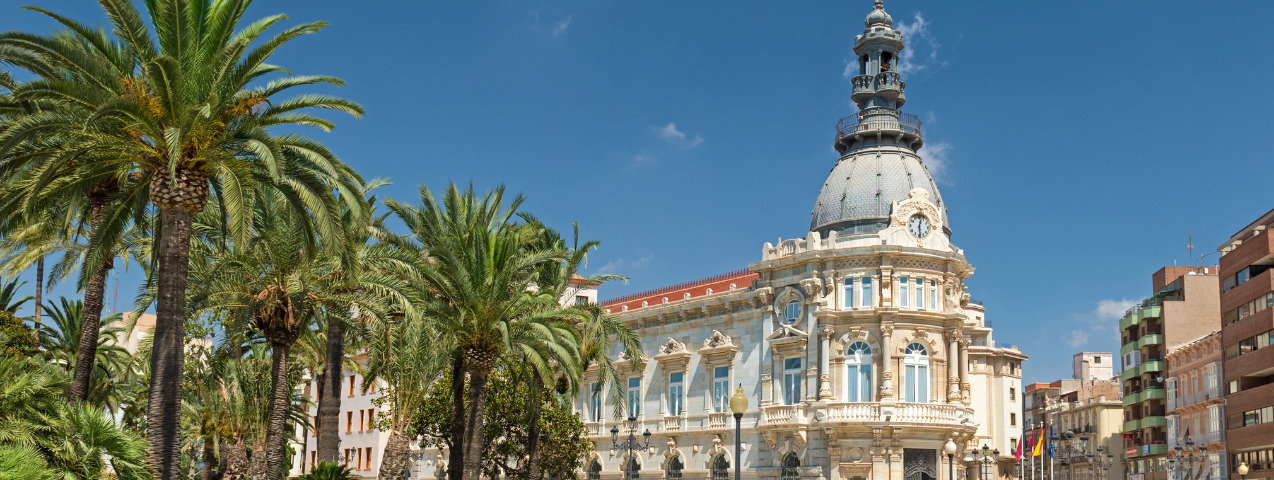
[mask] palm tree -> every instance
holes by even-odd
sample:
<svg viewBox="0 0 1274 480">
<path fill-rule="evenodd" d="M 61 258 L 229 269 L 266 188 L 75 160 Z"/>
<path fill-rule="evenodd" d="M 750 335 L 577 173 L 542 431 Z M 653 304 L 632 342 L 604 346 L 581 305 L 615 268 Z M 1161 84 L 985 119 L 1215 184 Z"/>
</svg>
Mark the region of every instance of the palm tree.
<svg viewBox="0 0 1274 480">
<path fill-rule="evenodd" d="M 390 480 L 403 478 L 408 464 L 409 442 L 413 437 L 410 427 L 426 398 L 430 386 L 446 366 L 447 357 L 435 340 L 436 334 L 425 319 L 399 319 L 373 322 L 374 326 L 368 341 L 368 357 L 364 388 L 376 380 L 384 380 L 387 386 L 381 390 L 381 398 L 388 401 L 379 421 L 388 426 L 390 435 L 385 447 L 378 474 L 378 480 Z"/>
<path fill-rule="evenodd" d="M 569 249 L 559 233 L 545 225 L 531 214 L 521 214 L 532 234 L 528 247 L 534 250 L 563 250 L 567 253 L 563 261 L 543 264 L 536 273 L 535 284 L 540 291 L 565 303 L 574 314 L 571 318 L 578 329 L 581 354 L 579 358 L 557 359 L 549 365 L 555 368 L 551 373 L 539 368 L 530 369 L 530 385 L 528 389 L 527 427 L 527 475 L 532 480 L 539 480 L 541 476 L 540 461 L 540 416 L 545 379 L 555 378 L 566 381 L 572 395 L 578 394 L 582 372 L 595 362 L 599 363 L 599 383 L 616 390 L 610 397 L 623 402 L 623 395 L 617 392 L 621 387 L 620 379 L 607 354 L 611 344 L 618 343 L 633 358 L 640 358 L 641 347 L 639 338 L 629 325 L 609 319 L 594 305 L 574 301 L 578 292 L 585 287 L 615 280 L 627 281 L 624 276 L 605 274 L 586 277 L 578 273 L 586 265 L 588 253 L 600 245 L 599 241 L 593 240 L 581 243 L 578 224 L 573 225 L 573 238 Z M 528 354 L 529 365 L 539 365 L 535 360 Z M 624 411 L 621 402 L 615 411 Z M 598 346 L 606 346 L 599 351 Z"/>
<path fill-rule="evenodd" d="M 90 116 L 54 111 L 30 115 L 0 134 L 0 156 L 29 137 L 51 131 L 69 137 L 45 157 L 27 157 L 43 163 L 41 179 L 32 189 L 54 188 L 63 173 L 75 172 L 84 184 L 93 178 L 138 179 L 123 195 L 143 194 L 159 211 L 154 275 L 157 297 L 147 431 L 157 472 L 165 480 L 176 477 L 186 291 L 192 219 L 212 199 L 223 204 L 229 232 L 239 241 L 247 240 L 253 196 L 263 189 L 279 190 L 289 199 L 291 208 L 306 212 L 301 228 L 332 243 L 342 236 L 332 189 L 340 190 L 345 200 L 356 198 L 358 177 L 322 144 L 297 134 L 273 135 L 274 126 L 296 125 L 333 129 L 334 123 L 305 112 L 313 108 L 332 109 L 360 117 L 363 109 L 351 101 L 322 95 L 306 95 L 284 100 L 276 97 L 292 87 L 322 83 L 342 85 L 334 76 L 296 76 L 266 61 L 281 46 L 300 35 L 317 32 L 326 24 L 316 22 L 293 27 L 258 43 L 266 31 L 287 17 L 278 14 L 238 28 L 251 0 L 158 0 L 147 3 L 148 19 L 128 0 L 99 0 L 114 28 L 112 36 L 50 12 L 45 12 L 67 29 L 74 42 L 17 32 L 0 34 L 0 49 L 36 58 L 76 76 L 72 80 L 44 79 L 34 95 L 83 106 Z M 267 75 L 282 77 L 256 87 Z M 77 162 L 83 155 L 94 161 L 90 162 Z M 71 49 L 68 43 L 88 47 Z"/>
<path fill-rule="evenodd" d="M 16 280 L 11 280 L 0 287 L 0 311 L 16 315 L 17 311 L 27 302 L 33 300 L 33 296 L 18 297 L 18 289 L 22 287 L 27 282 L 19 282 Z"/>
<path fill-rule="evenodd" d="M 43 308 L 48 314 L 48 323 L 41 326 L 43 333 L 40 337 L 40 343 L 46 360 L 53 364 L 61 365 L 69 372 L 88 371 L 91 382 L 86 386 L 85 395 L 80 401 L 87 401 L 93 405 L 116 411 L 121 403 L 120 393 L 116 387 L 133 379 L 130 370 L 132 356 L 117 343 L 126 330 L 111 323 L 122 320 L 123 316 L 117 313 L 104 317 L 104 323 L 91 338 L 85 338 L 82 334 L 87 315 L 83 302 L 62 298 L 56 303 L 50 300 Z M 84 349 L 82 345 L 83 341 L 94 341 L 98 345 L 93 349 L 95 357 L 92 362 L 85 364 L 80 356 Z"/>
<path fill-rule="evenodd" d="M 392 201 L 386 202 L 390 209 L 406 226 L 414 243 L 403 247 L 418 249 L 415 270 L 422 293 L 419 297 L 421 317 L 430 320 L 439 334 L 437 340 L 448 344 L 453 373 L 468 374 L 468 389 L 466 402 L 453 401 L 453 440 L 463 438 L 463 479 L 478 480 L 484 447 L 483 422 L 487 378 L 500 358 L 511 353 L 549 345 L 568 357 L 578 345 L 572 339 L 576 332 L 554 297 L 531 290 L 536 270 L 545 263 L 562 261 L 564 255 L 560 250 L 532 251 L 524 248 L 519 228 L 512 220 L 523 200 L 521 196 L 515 197 L 506 208 L 503 202 L 503 186 L 480 198 L 470 187 L 462 192 L 452 183 L 440 204 L 426 187 L 420 186 L 420 205 L 408 206 Z M 456 432 L 455 419 L 464 416 L 463 432 Z"/>
</svg>

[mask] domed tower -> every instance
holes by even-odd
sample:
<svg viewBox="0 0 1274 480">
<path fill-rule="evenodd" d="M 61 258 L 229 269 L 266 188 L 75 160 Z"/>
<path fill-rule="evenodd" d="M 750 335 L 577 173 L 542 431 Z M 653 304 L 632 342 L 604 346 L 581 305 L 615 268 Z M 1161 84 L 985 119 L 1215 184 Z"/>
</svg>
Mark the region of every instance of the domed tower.
<svg viewBox="0 0 1274 480">
<path fill-rule="evenodd" d="M 876 0 L 874 9 L 865 20 L 865 30 L 855 38 L 854 50 L 860 74 L 852 78 L 852 100 L 860 111 L 837 122 L 834 147 L 841 155 L 821 190 L 813 211 L 810 230 L 825 236 L 834 231 L 841 235 L 874 234 L 888 227 L 894 202 L 905 200 L 917 189 L 922 190 L 938 211 L 940 218 L 928 219 L 932 226 L 941 225 L 940 231 L 949 238 L 951 232 L 946 223 L 946 207 L 935 183 L 917 152 L 923 145 L 920 120 L 916 116 L 898 110 L 906 103 L 905 84 L 898 70 L 899 53 L 905 48 L 902 33 L 892 28 L 892 17 L 885 11 L 881 0 Z"/>
</svg>

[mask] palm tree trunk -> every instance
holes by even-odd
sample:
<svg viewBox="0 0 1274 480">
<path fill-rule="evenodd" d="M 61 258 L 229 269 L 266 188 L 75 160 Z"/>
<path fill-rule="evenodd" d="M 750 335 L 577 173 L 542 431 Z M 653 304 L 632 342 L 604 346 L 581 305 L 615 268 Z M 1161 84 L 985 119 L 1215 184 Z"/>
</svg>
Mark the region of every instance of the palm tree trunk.
<svg viewBox="0 0 1274 480">
<path fill-rule="evenodd" d="M 449 459 L 448 480 L 462 480 L 465 446 L 464 438 L 465 430 L 465 403 L 459 400 L 464 397 L 465 389 L 465 381 L 463 357 L 456 353 L 453 358 L 451 381 L 452 381 L 452 406 L 450 432 L 449 438 L 451 445 L 449 452 Z"/>
<path fill-rule="evenodd" d="M 201 480 L 213 480 L 214 466 L 216 461 L 215 448 L 215 443 L 212 438 L 204 438 L 203 442 Z"/>
<path fill-rule="evenodd" d="M 151 375 L 147 413 L 147 436 L 152 464 L 158 480 L 176 480 L 180 474 L 178 470 L 181 384 L 182 377 L 185 333 L 184 328 L 185 298 L 189 261 L 189 250 L 193 212 L 182 208 L 160 208 L 160 240 L 157 270 L 156 324 L 152 338 Z M 157 174 L 151 183 L 162 182 Z"/>
<path fill-rule="evenodd" d="M 43 255 L 37 260 L 36 280 L 34 302 L 35 300 L 34 317 L 34 323 L 35 327 L 34 331 L 38 343 L 42 322 L 43 283 L 44 279 L 45 261 Z"/>
<path fill-rule="evenodd" d="M 464 441 L 464 458 L 462 480 L 480 480 L 482 469 L 482 459 L 485 449 L 483 432 L 485 408 L 485 398 L 488 376 L 496 361 L 496 352 L 471 349 L 465 352 L 465 365 L 469 378 L 467 401 L 468 407 Z"/>
<path fill-rule="evenodd" d="M 249 472 L 249 461 L 246 446 L 241 440 L 229 446 L 229 452 L 225 453 L 226 462 L 226 466 L 224 471 L 223 480 L 243 480 Z"/>
<path fill-rule="evenodd" d="M 393 480 L 402 479 L 407 469 L 410 436 L 406 433 L 407 425 L 395 425 L 385 447 L 378 473 L 378 480 Z"/>
<path fill-rule="evenodd" d="M 339 418 L 341 407 L 340 391 L 343 377 L 344 339 L 343 323 L 338 319 L 329 319 L 327 329 L 327 342 L 325 355 L 323 380 L 325 384 L 320 386 L 319 402 L 317 408 L 317 428 L 316 453 L 318 459 L 334 463 L 339 461 Z"/>
<path fill-rule="evenodd" d="M 542 406 L 542 396 L 544 388 L 544 382 L 538 370 L 531 369 L 532 380 L 528 398 L 527 453 L 528 457 L 527 466 L 527 473 L 529 480 L 540 480 L 541 475 L 540 462 L 540 437 L 541 429 L 539 421 L 541 416 Z"/>
<path fill-rule="evenodd" d="M 70 403 L 75 404 L 86 400 L 94 367 L 100 327 L 100 320 L 104 302 L 105 284 L 107 275 L 113 266 L 113 258 L 105 258 L 93 272 L 85 288 L 83 316 L 73 382 L 70 388 Z M 98 192 L 105 188 L 99 187 L 89 194 L 92 198 L 91 217 L 91 235 L 98 231 L 103 211 L 110 193 Z"/>
<path fill-rule="evenodd" d="M 265 480 L 270 477 L 267 476 L 268 466 L 268 454 L 267 456 L 268 443 L 259 443 L 253 448 L 249 461 L 248 474 L 248 478 L 252 480 Z"/>
<path fill-rule="evenodd" d="M 266 478 L 272 480 L 283 478 L 284 454 L 286 446 L 286 428 L 292 388 L 289 378 L 290 343 L 280 342 L 272 342 L 272 390 L 268 423 L 265 454 L 266 464 Z"/>
</svg>

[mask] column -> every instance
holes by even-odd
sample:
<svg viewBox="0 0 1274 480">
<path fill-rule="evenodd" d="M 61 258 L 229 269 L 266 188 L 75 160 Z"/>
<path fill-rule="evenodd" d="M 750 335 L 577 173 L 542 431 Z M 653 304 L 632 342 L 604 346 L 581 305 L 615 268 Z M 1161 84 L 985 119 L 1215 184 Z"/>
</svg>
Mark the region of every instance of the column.
<svg viewBox="0 0 1274 480">
<path fill-rule="evenodd" d="M 946 340 L 948 341 L 947 360 L 948 369 L 947 391 L 948 403 L 956 403 L 960 401 L 959 368 L 958 331 L 952 327 L 946 331 Z"/>
<path fill-rule="evenodd" d="M 834 333 L 834 329 L 830 326 L 824 326 L 820 331 L 820 370 L 819 399 L 826 401 L 835 400 L 831 388 L 830 354 L 831 346 L 830 340 Z"/>
<path fill-rule="evenodd" d="M 882 322 L 881 328 L 881 347 L 882 351 L 881 360 L 882 369 L 881 376 L 880 399 L 888 399 L 893 397 L 893 350 L 891 342 L 891 338 L 893 327 L 891 323 Z"/>
<path fill-rule="evenodd" d="M 968 371 L 970 366 L 968 358 L 968 348 L 970 344 L 970 340 L 968 336 L 962 336 L 959 340 L 959 350 L 960 364 L 959 366 L 961 391 L 964 405 L 968 405 L 972 402 L 971 395 L 971 388 L 968 377 Z"/>
</svg>

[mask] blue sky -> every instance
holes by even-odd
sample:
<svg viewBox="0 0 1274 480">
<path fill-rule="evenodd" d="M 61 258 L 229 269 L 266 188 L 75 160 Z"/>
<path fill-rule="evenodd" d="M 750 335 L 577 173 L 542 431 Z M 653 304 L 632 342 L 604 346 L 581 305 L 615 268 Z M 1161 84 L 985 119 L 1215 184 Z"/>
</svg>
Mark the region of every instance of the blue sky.
<svg viewBox="0 0 1274 480">
<path fill-rule="evenodd" d="M 320 19 L 332 23 L 323 32 L 296 40 L 273 59 L 297 73 L 338 75 L 348 82 L 346 89 L 325 89 L 363 103 L 368 113 L 363 120 L 334 117 L 340 126 L 332 134 L 313 133 L 367 177 L 388 177 L 395 183 L 383 193 L 410 202 L 421 181 L 438 191 L 449 181 L 472 182 L 482 190 L 500 184 L 528 196 L 527 209 L 563 229 L 578 221 L 585 237 L 603 240 L 588 269 L 630 275 L 629 285 L 606 285 L 604 299 L 732 270 L 758 260 L 763 242 L 805 235 L 817 193 L 837 157 L 830 144 L 837 118 L 851 114 L 849 81 L 842 74 L 871 1 L 732 2 L 574 1 L 411 2 L 256 1 L 248 18 L 287 12 L 292 24 Z M 1187 230 L 1193 231 L 1195 254 L 1210 253 L 1233 232 L 1270 208 L 1271 76 L 1274 72 L 1273 3 L 1261 2 L 930 2 L 887 1 L 886 8 L 907 34 L 907 107 L 925 120 L 925 158 L 948 204 L 955 240 L 978 270 L 969 282 L 972 296 L 986 304 L 999 341 L 1018 345 L 1033 358 L 1025 365 L 1025 381 L 1068 377 L 1072 352 L 1118 350 L 1115 322 L 1128 304 L 1150 294 L 1150 275 L 1162 265 L 1187 264 Z M 51 23 L 7 0 L 0 7 L 0 29 L 47 31 Z M 92 2 L 50 2 L 42 5 L 89 22 L 105 19 Z M 126 310 L 136 275 L 121 276 L 119 308 Z"/>
</svg>

